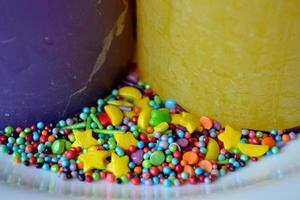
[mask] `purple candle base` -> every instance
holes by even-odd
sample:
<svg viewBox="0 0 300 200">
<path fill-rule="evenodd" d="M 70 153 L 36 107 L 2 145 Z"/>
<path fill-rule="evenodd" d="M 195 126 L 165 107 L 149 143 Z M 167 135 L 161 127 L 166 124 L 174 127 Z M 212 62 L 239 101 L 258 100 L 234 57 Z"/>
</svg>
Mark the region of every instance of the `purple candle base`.
<svg viewBox="0 0 300 200">
<path fill-rule="evenodd" d="M 40 120 L 47 122 L 52 122 L 78 112 L 81 107 L 95 102 L 98 97 L 106 94 L 126 70 L 131 57 L 132 51 L 131 7 L 128 1 L 113 0 L 107 1 L 79 1 L 57 0 L 46 1 L 34 0 L 23 1 L 13 0 L 0 0 L 0 11 L 1 15 L 0 22 L 0 128 L 7 124 L 25 126 Z"/>
</svg>

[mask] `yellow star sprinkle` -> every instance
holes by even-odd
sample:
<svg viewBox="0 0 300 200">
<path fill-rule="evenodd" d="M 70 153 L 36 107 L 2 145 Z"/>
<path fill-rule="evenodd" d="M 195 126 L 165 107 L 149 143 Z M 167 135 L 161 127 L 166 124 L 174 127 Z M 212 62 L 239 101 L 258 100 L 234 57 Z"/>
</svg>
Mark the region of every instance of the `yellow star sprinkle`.
<svg viewBox="0 0 300 200">
<path fill-rule="evenodd" d="M 111 155 L 111 152 L 109 151 L 89 151 L 89 152 L 79 155 L 78 160 L 84 164 L 84 172 L 94 169 L 99 169 L 99 170 L 107 168 L 106 167 L 106 161 L 105 159 Z"/>
<path fill-rule="evenodd" d="M 117 154 L 113 153 L 112 154 L 111 159 L 111 163 L 108 164 L 106 170 L 113 173 L 117 178 L 119 178 L 124 175 L 125 175 L 130 171 L 128 167 L 129 160 L 128 156 L 119 157 Z"/>
<path fill-rule="evenodd" d="M 225 131 L 222 133 L 218 135 L 218 139 L 223 142 L 224 146 L 224 147 L 226 150 L 230 150 L 234 148 L 237 148 L 239 141 L 240 143 L 241 134 L 242 136 L 241 132 L 234 129 L 228 125 L 225 126 Z"/>
<path fill-rule="evenodd" d="M 117 141 L 117 145 L 119 146 L 125 150 L 127 150 L 131 145 L 136 146 L 138 141 L 135 138 L 131 132 L 128 132 L 124 134 L 120 133 L 116 133 L 114 136 L 116 141 Z"/>
<path fill-rule="evenodd" d="M 92 146 L 94 146 L 98 144 L 97 140 L 92 136 L 92 131 L 89 129 L 88 129 L 84 131 L 74 130 L 73 133 L 75 137 L 75 141 L 72 145 L 72 147 L 75 147 L 88 148 Z"/>
<path fill-rule="evenodd" d="M 196 130 L 201 130 L 201 125 L 200 127 L 199 119 L 195 116 L 192 114 L 185 112 L 180 113 L 182 114 L 173 114 L 172 117 L 172 123 L 174 124 L 178 124 L 185 127 L 190 133 L 192 133 Z"/>
</svg>

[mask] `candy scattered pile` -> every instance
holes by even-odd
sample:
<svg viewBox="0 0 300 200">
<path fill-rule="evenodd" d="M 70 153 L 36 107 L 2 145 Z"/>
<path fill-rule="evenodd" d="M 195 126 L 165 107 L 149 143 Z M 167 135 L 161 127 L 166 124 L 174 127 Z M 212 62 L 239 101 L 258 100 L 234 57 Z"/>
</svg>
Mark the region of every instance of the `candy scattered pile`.
<svg viewBox="0 0 300 200">
<path fill-rule="evenodd" d="M 0 151 L 12 155 L 16 163 L 23 163 L 27 166 L 32 166 L 56 173 L 63 179 L 70 179 L 75 176 L 81 181 L 91 182 L 105 179 L 111 182 L 123 183 L 130 182 L 135 185 L 143 184 L 148 185 L 162 184 L 165 186 L 204 183 L 211 183 L 218 178 L 245 166 L 249 160 L 256 161 L 263 155 L 277 154 L 282 146 L 291 140 L 295 139 L 299 129 L 262 131 L 249 130 L 245 129 L 238 131 L 227 125 L 224 129 L 220 123 L 205 116 L 199 118 L 187 112 L 172 99 L 164 101 L 153 91 L 149 85 L 143 82 L 125 81 L 121 87 L 112 91 L 110 95 L 104 99 L 98 99 L 96 107 L 84 107 L 80 114 L 68 119 L 60 121 L 56 124 L 45 124 L 41 122 L 24 129 L 7 126 L 0 134 Z"/>
</svg>

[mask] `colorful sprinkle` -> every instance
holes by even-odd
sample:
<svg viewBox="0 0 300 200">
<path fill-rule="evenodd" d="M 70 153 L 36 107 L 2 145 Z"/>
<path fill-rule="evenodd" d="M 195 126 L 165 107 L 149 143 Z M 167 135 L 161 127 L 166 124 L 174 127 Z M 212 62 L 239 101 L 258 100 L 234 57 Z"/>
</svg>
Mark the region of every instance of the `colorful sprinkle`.
<svg viewBox="0 0 300 200">
<path fill-rule="evenodd" d="M 61 179 L 67 180 L 76 177 L 80 181 L 91 182 L 105 179 L 109 182 L 125 183 L 130 182 L 134 185 L 152 185 L 161 184 L 167 187 L 189 184 L 206 183 L 212 183 L 218 178 L 246 166 L 249 160 L 256 161 L 262 156 L 267 155 L 277 154 L 286 143 L 295 139 L 300 131 L 299 127 L 285 130 L 276 130 L 264 131 L 245 129 L 238 131 L 227 125 L 223 128 L 220 122 L 206 116 L 198 117 L 186 111 L 172 99 L 164 101 L 153 91 L 149 85 L 142 82 L 126 81 L 120 88 L 114 89 L 105 99 L 98 99 L 96 105 L 91 107 L 85 106 L 81 112 L 71 118 L 63 119 L 55 124 L 47 124 L 40 121 L 28 128 L 24 128 L 8 126 L 0 131 L 0 152 L 11 154 L 16 163 L 23 163 L 27 166 L 33 166 L 58 174 Z"/>
</svg>

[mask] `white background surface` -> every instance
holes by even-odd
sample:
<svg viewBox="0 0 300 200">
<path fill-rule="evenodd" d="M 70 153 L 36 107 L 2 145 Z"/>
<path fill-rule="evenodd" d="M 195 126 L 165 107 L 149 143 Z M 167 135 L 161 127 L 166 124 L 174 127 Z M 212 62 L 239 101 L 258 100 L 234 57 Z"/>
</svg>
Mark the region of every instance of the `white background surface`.
<svg viewBox="0 0 300 200">
<path fill-rule="evenodd" d="M 209 185 L 203 184 L 193 186 L 191 185 L 167 188 L 160 186 L 134 186 L 130 184 L 120 185 L 109 183 L 105 181 L 101 181 L 94 183 L 84 183 L 80 182 L 75 179 L 71 181 L 63 181 L 57 178 L 55 174 L 32 167 L 28 168 L 23 165 L 14 164 L 11 157 L 0 153 L 0 199 L 29 199 L 33 200 L 60 199 L 139 199 L 224 199 L 249 199 L 253 200 L 262 199 L 281 199 L 300 199 L 300 138 L 286 145 L 279 154 L 262 158 L 256 163 L 251 163 L 237 172 L 231 173 Z"/>
</svg>

